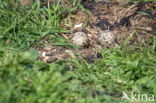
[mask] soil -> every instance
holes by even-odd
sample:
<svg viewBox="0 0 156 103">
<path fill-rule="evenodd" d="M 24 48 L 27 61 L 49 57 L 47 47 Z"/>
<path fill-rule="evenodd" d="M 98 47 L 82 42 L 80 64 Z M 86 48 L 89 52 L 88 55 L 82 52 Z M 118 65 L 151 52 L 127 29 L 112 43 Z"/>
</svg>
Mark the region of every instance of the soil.
<svg viewBox="0 0 156 103">
<path fill-rule="evenodd" d="M 80 56 L 87 60 L 90 63 L 100 58 L 102 58 L 101 54 L 97 52 L 102 49 L 114 47 L 118 45 L 125 39 L 131 35 L 133 33 L 135 33 L 131 39 L 131 44 L 134 45 L 138 43 L 138 38 L 146 42 L 152 36 L 156 36 L 156 3 L 150 2 L 146 2 L 142 3 L 138 2 L 130 2 L 124 1 L 124 4 L 122 1 L 118 0 L 109 1 L 97 0 L 94 1 L 90 0 L 82 0 L 81 4 L 82 4 L 85 9 L 89 11 L 89 13 L 87 13 L 81 10 L 78 10 L 72 13 L 73 14 L 68 14 L 66 18 L 62 21 L 61 26 L 62 27 L 70 31 L 70 33 L 62 34 L 61 33 L 62 36 L 68 38 L 70 41 L 72 33 L 79 31 L 82 31 L 87 33 L 89 38 L 89 45 L 86 47 L 82 47 L 82 49 L 73 50 L 73 49 L 66 48 L 57 46 L 53 46 L 51 45 L 49 50 L 45 50 L 46 47 L 38 49 L 40 54 L 40 55 L 39 59 L 44 61 L 47 62 L 52 62 L 58 60 L 65 60 L 70 58 L 79 58 Z M 99 32 L 103 30 L 110 30 L 115 33 L 115 42 L 111 45 L 104 46 L 99 44 L 98 38 Z M 62 0 L 62 7 L 64 3 L 64 5 L 70 8 L 72 7 L 71 3 L 69 3 L 73 0 Z M 47 56 L 48 55 L 43 55 L 42 56 L 43 52 L 49 53 L 50 52 L 51 55 Z M 75 25 L 80 25 L 78 24 L 84 24 L 78 28 L 74 28 Z M 66 49 L 70 51 L 70 53 L 65 53 Z M 72 24 L 72 26 L 66 25 L 70 23 Z M 78 57 L 77 54 L 81 54 Z"/>
<path fill-rule="evenodd" d="M 20 3 L 21 6 L 27 6 L 32 4 L 33 0 L 21 0 Z"/>
</svg>

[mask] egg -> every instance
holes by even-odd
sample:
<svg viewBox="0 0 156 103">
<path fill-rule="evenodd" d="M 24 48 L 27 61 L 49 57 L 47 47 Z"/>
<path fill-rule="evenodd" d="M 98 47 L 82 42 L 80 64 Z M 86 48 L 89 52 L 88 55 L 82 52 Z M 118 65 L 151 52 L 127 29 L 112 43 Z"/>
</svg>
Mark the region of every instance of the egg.
<svg viewBox="0 0 156 103">
<path fill-rule="evenodd" d="M 99 42 L 101 45 L 108 45 L 113 44 L 113 43 L 115 40 L 115 36 L 114 32 L 113 32 L 109 30 L 103 30 L 99 32 L 99 38 L 98 36 Z"/>
<path fill-rule="evenodd" d="M 88 41 L 88 37 L 86 33 L 82 32 L 77 32 L 73 34 L 72 41 L 75 45 L 80 46 L 85 46 L 86 45 Z"/>
</svg>

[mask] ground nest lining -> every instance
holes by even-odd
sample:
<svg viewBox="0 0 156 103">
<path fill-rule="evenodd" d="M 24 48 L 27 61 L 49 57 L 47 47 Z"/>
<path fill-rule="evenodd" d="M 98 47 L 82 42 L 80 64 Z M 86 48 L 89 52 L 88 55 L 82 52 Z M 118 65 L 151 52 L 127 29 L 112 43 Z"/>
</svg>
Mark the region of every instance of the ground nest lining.
<svg viewBox="0 0 156 103">
<path fill-rule="evenodd" d="M 114 1 L 110 2 L 106 1 L 99 1 L 101 0 L 95 1 L 85 0 L 81 2 L 84 7 L 85 8 L 91 12 L 89 14 L 82 11 L 83 10 L 78 10 L 71 15 L 69 15 L 62 21 L 61 26 L 61 27 L 65 28 L 71 32 L 69 33 L 64 34 L 66 33 L 61 34 L 62 36 L 71 40 L 70 43 L 74 43 L 72 42 L 73 34 L 74 34 L 78 32 L 82 32 L 86 34 L 87 35 L 87 39 L 81 39 L 83 40 L 87 40 L 87 45 L 81 45 L 83 49 L 81 49 L 75 50 L 57 46 L 49 46 L 42 48 L 39 49 L 40 58 L 39 59 L 44 61 L 47 62 L 52 62 L 58 60 L 65 60 L 71 57 L 74 58 L 81 57 L 76 55 L 79 54 L 89 62 L 92 62 L 102 57 L 98 55 L 100 55 L 97 51 L 100 49 L 108 48 L 118 46 L 122 40 L 123 40 L 129 36 L 129 35 L 133 33 L 137 34 L 133 36 L 131 40 L 131 44 L 133 44 L 137 43 L 137 39 L 138 37 L 145 41 L 147 41 L 149 37 L 154 36 L 156 36 L 156 3 L 150 2 L 146 2 L 142 3 L 138 2 L 132 3 L 128 3 L 124 5 L 120 2 Z M 113 35 L 113 39 L 109 37 L 111 41 L 107 44 L 106 42 L 102 42 L 102 39 L 98 39 L 101 37 L 100 32 L 110 31 Z M 104 34 L 103 38 L 106 39 L 106 38 L 110 33 L 108 34 Z M 65 25 L 69 22 L 72 23 L 72 26 Z M 80 38 L 80 36 L 77 37 Z M 49 48 L 48 50 L 46 49 Z"/>
</svg>

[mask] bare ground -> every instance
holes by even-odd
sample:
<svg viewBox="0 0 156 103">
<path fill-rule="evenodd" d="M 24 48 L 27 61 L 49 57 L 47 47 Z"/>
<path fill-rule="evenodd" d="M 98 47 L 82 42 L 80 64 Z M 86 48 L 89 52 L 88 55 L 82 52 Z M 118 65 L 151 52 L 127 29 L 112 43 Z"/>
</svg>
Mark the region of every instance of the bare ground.
<svg viewBox="0 0 156 103">
<path fill-rule="evenodd" d="M 90 13 L 86 13 L 82 10 L 78 10 L 66 16 L 66 18 L 62 21 L 61 26 L 61 27 L 65 28 L 71 32 L 69 33 L 64 34 L 66 33 L 59 34 L 66 38 L 70 40 L 71 38 L 72 33 L 79 31 L 81 31 L 86 32 L 89 36 L 89 42 L 87 47 L 83 47 L 80 49 L 71 49 L 63 47 L 57 46 L 49 45 L 46 47 L 42 48 L 38 48 L 40 56 L 39 59 L 44 61 L 47 62 L 52 62 L 58 60 L 66 60 L 70 58 L 79 58 L 83 57 L 84 58 L 89 62 L 93 62 L 101 57 L 100 53 L 97 52 L 102 49 L 114 47 L 119 44 L 133 33 L 136 34 L 131 38 L 130 43 L 132 45 L 137 45 L 138 41 L 138 38 L 142 40 L 143 42 L 141 43 L 147 42 L 150 37 L 152 36 L 156 36 L 156 3 L 150 2 L 146 2 L 142 3 L 138 2 L 133 3 L 127 2 L 125 1 L 124 3 L 120 1 L 115 0 L 111 2 L 100 0 L 94 1 L 94 2 L 89 0 L 85 0 L 81 3 L 87 11 L 88 9 Z M 102 30 L 110 30 L 114 32 L 116 37 L 115 40 L 114 44 L 105 46 L 100 44 L 98 40 L 98 33 Z M 62 5 L 72 8 L 71 1 L 66 0 L 62 0 Z M 82 24 L 82 26 L 77 28 L 74 28 L 75 25 L 80 25 L 78 24 Z M 72 25 L 69 26 L 70 22 Z"/>
</svg>

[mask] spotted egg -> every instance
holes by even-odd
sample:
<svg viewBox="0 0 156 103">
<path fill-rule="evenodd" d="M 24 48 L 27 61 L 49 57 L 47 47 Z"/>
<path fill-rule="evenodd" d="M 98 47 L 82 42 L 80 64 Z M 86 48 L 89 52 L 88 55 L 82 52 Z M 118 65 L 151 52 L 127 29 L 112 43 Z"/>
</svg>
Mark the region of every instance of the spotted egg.
<svg viewBox="0 0 156 103">
<path fill-rule="evenodd" d="M 98 38 L 101 45 L 108 45 L 112 44 L 115 40 L 115 36 L 114 32 L 113 32 L 109 30 L 104 30 L 99 32 L 99 37 Z"/>
<path fill-rule="evenodd" d="M 88 37 L 86 33 L 82 32 L 77 32 L 73 34 L 72 41 L 73 43 L 79 46 L 85 46 L 86 45 L 88 41 Z"/>
</svg>

